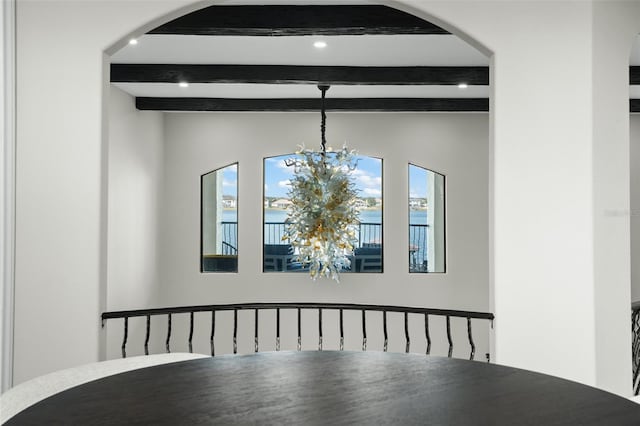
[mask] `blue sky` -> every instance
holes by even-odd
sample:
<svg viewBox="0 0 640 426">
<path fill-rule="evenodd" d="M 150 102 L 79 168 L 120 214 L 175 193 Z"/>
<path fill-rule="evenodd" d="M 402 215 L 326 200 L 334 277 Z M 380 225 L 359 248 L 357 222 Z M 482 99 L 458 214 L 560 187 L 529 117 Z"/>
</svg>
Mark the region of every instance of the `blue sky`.
<svg viewBox="0 0 640 426">
<path fill-rule="evenodd" d="M 232 164 L 222 169 L 223 177 L 223 195 L 230 195 L 237 198 L 237 170 L 238 172 L 237 164 Z"/>
<path fill-rule="evenodd" d="M 358 156 L 358 166 L 354 173 L 356 185 L 360 197 L 381 197 L 382 186 L 382 160 L 377 158 L 362 156 Z M 269 197 L 286 197 L 288 190 L 288 182 L 292 175 L 292 168 L 286 166 L 283 161 L 291 155 L 266 158 L 264 162 L 265 166 L 265 195 Z M 430 173 L 427 169 L 409 164 L 410 198 L 427 198 L 427 180 Z M 237 164 L 233 164 L 222 169 L 223 177 L 223 195 L 237 196 Z"/>
<path fill-rule="evenodd" d="M 357 156 L 358 162 L 357 169 L 353 171 L 356 187 L 359 192 L 358 196 L 364 198 L 369 197 L 380 198 L 382 195 L 382 160 L 377 158 L 361 156 Z M 266 158 L 264 162 L 265 168 L 265 196 L 279 198 L 286 197 L 289 189 L 289 181 L 293 174 L 293 167 L 288 167 L 283 161 L 291 155 L 285 155 L 281 156 Z"/>
<path fill-rule="evenodd" d="M 410 164 L 409 167 L 409 172 L 410 198 L 427 198 L 427 182 L 429 171 L 421 167 Z"/>
</svg>

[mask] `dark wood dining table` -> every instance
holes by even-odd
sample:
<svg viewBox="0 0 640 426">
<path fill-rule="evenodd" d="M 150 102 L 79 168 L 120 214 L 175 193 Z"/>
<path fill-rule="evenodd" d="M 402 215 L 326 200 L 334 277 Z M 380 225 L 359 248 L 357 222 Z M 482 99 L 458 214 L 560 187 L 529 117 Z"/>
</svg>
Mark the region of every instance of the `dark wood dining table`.
<svg viewBox="0 0 640 426">
<path fill-rule="evenodd" d="M 69 389 L 39 402 L 10 419 L 7 425 L 201 425 L 265 424 L 326 425 L 344 424 L 510 425 L 640 425 L 640 406 L 629 400 L 598 389 L 555 377 L 514 368 L 480 362 L 421 355 L 377 352 L 310 351 L 306 352 L 267 352 L 249 355 L 225 355 L 154 366 L 110 376 Z"/>
</svg>

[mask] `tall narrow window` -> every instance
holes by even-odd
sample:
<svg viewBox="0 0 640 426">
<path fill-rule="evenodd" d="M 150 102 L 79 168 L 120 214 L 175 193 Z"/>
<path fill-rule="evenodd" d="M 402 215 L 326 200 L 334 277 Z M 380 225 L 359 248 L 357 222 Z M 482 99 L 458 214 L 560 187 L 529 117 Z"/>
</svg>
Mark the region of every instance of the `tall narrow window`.
<svg viewBox="0 0 640 426">
<path fill-rule="evenodd" d="M 293 175 L 293 168 L 286 165 L 286 159 L 295 156 L 294 154 L 265 158 L 264 163 L 264 223 L 263 272 L 309 272 L 305 265 L 300 262 L 293 246 L 283 236 L 291 202 L 289 194 L 290 180 Z M 353 249 L 350 269 L 342 272 L 383 272 L 382 215 L 382 159 L 364 156 L 357 156 L 357 168 L 353 172 L 353 181 L 358 192 L 357 205 L 359 209 L 359 226 L 356 245 Z"/>
<path fill-rule="evenodd" d="M 441 174 L 409 163 L 409 269 L 411 273 L 445 272 L 445 177 Z"/>
<path fill-rule="evenodd" d="M 201 204 L 202 208 L 201 225 L 201 272 L 238 272 L 238 243 L 237 188 L 238 164 L 235 163 L 202 175 L 201 180 Z"/>
</svg>

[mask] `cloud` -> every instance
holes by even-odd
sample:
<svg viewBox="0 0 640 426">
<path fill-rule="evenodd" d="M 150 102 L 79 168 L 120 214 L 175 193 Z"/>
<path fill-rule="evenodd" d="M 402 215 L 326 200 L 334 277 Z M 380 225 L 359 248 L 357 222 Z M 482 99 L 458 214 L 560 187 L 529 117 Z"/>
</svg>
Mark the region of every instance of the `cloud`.
<svg viewBox="0 0 640 426">
<path fill-rule="evenodd" d="M 383 192 L 379 189 L 373 188 L 365 188 L 361 191 L 363 192 L 365 196 L 370 197 L 381 197 L 382 193 Z"/>
<path fill-rule="evenodd" d="M 237 185 L 237 180 L 231 180 L 223 179 L 223 186 L 230 187 L 236 187 Z"/>
<path fill-rule="evenodd" d="M 265 192 L 268 191 L 268 184 L 265 183 L 264 188 Z"/>
<path fill-rule="evenodd" d="M 375 177 L 368 174 L 364 174 L 362 175 L 361 175 L 356 178 L 357 182 L 361 184 L 362 186 L 372 188 L 381 188 L 382 182 L 382 178 L 380 177 Z"/>
<path fill-rule="evenodd" d="M 232 164 L 224 169 L 225 172 L 234 173 L 232 174 L 237 174 L 237 164 Z"/>
<path fill-rule="evenodd" d="M 289 188 L 291 187 L 291 183 L 290 180 L 283 180 L 278 182 L 278 187 L 283 188 Z"/>
</svg>

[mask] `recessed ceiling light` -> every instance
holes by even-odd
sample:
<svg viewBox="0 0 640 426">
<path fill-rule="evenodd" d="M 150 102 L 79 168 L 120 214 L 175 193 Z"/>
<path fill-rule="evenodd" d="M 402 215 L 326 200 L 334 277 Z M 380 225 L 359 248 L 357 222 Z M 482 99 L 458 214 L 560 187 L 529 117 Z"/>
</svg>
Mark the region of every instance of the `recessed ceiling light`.
<svg viewBox="0 0 640 426">
<path fill-rule="evenodd" d="M 179 82 L 179 87 L 185 88 L 189 87 L 189 84 L 186 82 Z"/>
<path fill-rule="evenodd" d="M 134 45 L 138 44 L 138 43 L 137 39 L 130 39 L 129 42 L 130 45 Z"/>
<path fill-rule="evenodd" d="M 465 89 L 468 88 L 468 84 L 466 83 L 459 83 L 457 87 L 461 89 Z"/>
<path fill-rule="evenodd" d="M 324 41 L 321 40 L 314 42 L 314 44 L 313 44 L 315 48 L 322 49 L 326 47 L 327 45 L 328 44 Z"/>
</svg>

